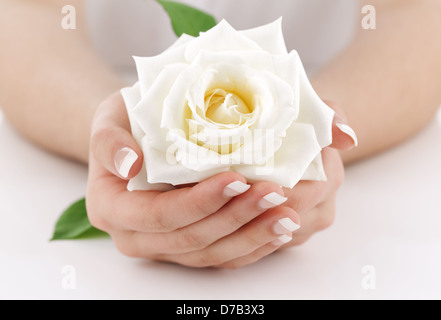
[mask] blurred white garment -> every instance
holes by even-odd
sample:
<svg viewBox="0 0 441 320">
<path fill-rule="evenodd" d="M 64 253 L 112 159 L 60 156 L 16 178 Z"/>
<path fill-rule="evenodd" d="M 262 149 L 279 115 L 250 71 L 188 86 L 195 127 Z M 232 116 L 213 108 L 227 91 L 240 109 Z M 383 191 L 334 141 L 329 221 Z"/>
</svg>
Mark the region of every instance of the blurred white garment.
<svg viewBox="0 0 441 320">
<path fill-rule="evenodd" d="M 212 14 L 219 21 L 224 18 L 235 28 L 239 30 L 251 28 L 271 22 L 283 16 L 283 28 L 288 50 L 298 50 L 306 69 L 310 72 L 316 70 L 322 66 L 344 48 L 352 38 L 361 18 L 360 2 L 357 0 L 206 0 L 176 0 L 193 6 Z M 122 74 L 135 73 L 135 67 L 132 56 L 150 56 L 158 54 L 170 46 L 176 39 L 171 26 L 169 18 L 161 6 L 154 0 L 86 0 L 86 6 L 88 14 L 88 25 L 93 43 L 102 57 Z"/>
</svg>

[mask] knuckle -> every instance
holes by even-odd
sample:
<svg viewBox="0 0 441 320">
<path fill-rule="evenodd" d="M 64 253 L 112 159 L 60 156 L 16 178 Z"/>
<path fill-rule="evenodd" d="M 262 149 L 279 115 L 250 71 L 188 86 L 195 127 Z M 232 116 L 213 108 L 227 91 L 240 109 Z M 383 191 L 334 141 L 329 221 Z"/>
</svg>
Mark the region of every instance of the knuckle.
<svg viewBox="0 0 441 320">
<path fill-rule="evenodd" d="M 326 162 L 326 158 L 329 164 L 326 172 L 328 179 L 331 183 L 331 187 L 337 189 L 343 184 L 345 176 L 345 171 L 343 163 L 339 154 L 337 150 L 327 148 L 324 158 Z"/>
<path fill-rule="evenodd" d="M 120 243 L 116 241 L 115 240 L 115 245 L 118 251 L 123 255 L 128 257 L 137 258 L 141 257 L 140 253 L 139 252 L 133 245 L 129 245 L 124 243 Z"/>
<path fill-rule="evenodd" d="M 305 243 L 311 238 L 312 234 L 310 233 L 306 233 L 302 234 L 296 234 L 296 235 L 290 243 L 291 246 L 299 246 Z"/>
<path fill-rule="evenodd" d="M 165 215 L 148 213 L 145 217 L 144 222 L 144 229 L 149 232 L 171 232 L 175 230 L 166 219 L 164 216 Z"/>
<path fill-rule="evenodd" d="M 197 262 L 196 261 L 196 266 L 201 267 L 209 267 L 222 264 L 224 262 L 223 259 L 220 258 L 220 256 L 210 251 L 205 251 L 199 258 Z"/>
<path fill-rule="evenodd" d="M 95 201 L 88 200 L 88 198 L 86 198 L 86 209 L 88 218 L 91 225 L 96 228 L 102 230 L 107 230 L 111 227 L 110 226 L 106 218 L 101 214 L 94 202 Z"/>
<path fill-rule="evenodd" d="M 339 171 L 338 169 L 335 179 L 336 186 L 337 190 L 343 183 L 345 178 L 345 173 L 342 165 Z"/>
<path fill-rule="evenodd" d="M 242 226 L 249 222 L 249 219 L 244 215 L 242 211 L 234 211 L 228 216 L 229 218 L 228 224 L 235 228 L 241 227 Z"/>
<path fill-rule="evenodd" d="M 108 140 L 113 134 L 113 128 L 105 127 L 106 128 L 101 128 L 93 132 L 90 139 L 90 143 L 92 150 L 96 149 L 100 146 L 102 142 Z"/>
<path fill-rule="evenodd" d="M 245 232 L 244 235 L 245 240 L 248 246 L 256 248 L 262 246 L 262 240 L 257 237 L 256 239 L 256 234 L 249 232 Z"/>
<path fill-rule="evenodd" d="M 206 243 L 200 235 L 193 232 L 186 232 L 182 231 L 180 235 L 178 242 L 178 246 L 182 251 L 186 252 L 190 251 L 199 250 L 205 248 L 207 244 Z"/>
<path fill-rule="evenodd" d="M 154 207 L 150 207 L 146 212 L 143 223 L 145 231 L 150 232 L 171 232 L 177 229 L 173 226 L 171 222 L 167 217 L 169 216 L 164 213 L 160 206 L 156 206 Z"/>
<path fill-rule="evenodd" d="M 305 186 L 306 188 L 296 192 L 292 192 L 289 196 L 288 202 L 291 208 L 298 212 L 302 212 L 308 210 L 316 205 L 324 196 L 326 192 L 326 182 L 310 181 L 304 181 L 302 186 Z"/>
<path fill-rule="evenodd" d="M 188 197 L 188 207 L 191 208 L 191 212 L 196 213 L 201 216 L 205 216 L 211 213 L 212 213 L 213 209 L 207 207 L 211 205 L 212 205 L 211 201 L 207 201 L 207 199 L 205 198 L 198 197 L 198 194 L 192 194 L 192 195 Z"/>
<path fill-rule="evenodd" d="M 316 231 L 320 231 L 324 230 L 328 228 L 334 223 L 335 217 L 335 208 L 331 208 L 333 209 L 329 209 L 315 221 L 314 228 Z"/>
<path fill-rule="evenodd" d="M 109 229 L 109 225 L 107 221 L 104 217 L 97 215 L 92 214 L 88 214 L 88 217 L 91 225 L 96 228 L 104 231 Z"/>
<path fill-rule="evenodd" d="M 122 233 L 117 232 L 111 235 L 116 248 L 122 255 L 129 257 L 138 258 L 142 257 L 141 252 L 135 242 L 129 240 L 131 239 L 126 232 Z"/>
</svg>

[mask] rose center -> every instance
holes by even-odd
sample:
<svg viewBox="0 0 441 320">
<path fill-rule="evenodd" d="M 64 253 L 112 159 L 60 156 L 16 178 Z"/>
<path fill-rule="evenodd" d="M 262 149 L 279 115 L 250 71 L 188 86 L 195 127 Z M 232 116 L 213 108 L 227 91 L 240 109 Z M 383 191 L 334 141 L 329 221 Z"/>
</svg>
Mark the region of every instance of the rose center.
<svg viewBox="0 0 441 320">
<path fill-rule="evenodd" d="M 205 115 L 206 119 L 214 123 L 231 125 L 229 124 L 242 125 L 248 119 L 251 117 L 252 110 L 247 105 L 240 96 L 234 93 L 228 92 L 222 89 L 215 89 L 208 92 L 205 96 Z"/>
</svg>

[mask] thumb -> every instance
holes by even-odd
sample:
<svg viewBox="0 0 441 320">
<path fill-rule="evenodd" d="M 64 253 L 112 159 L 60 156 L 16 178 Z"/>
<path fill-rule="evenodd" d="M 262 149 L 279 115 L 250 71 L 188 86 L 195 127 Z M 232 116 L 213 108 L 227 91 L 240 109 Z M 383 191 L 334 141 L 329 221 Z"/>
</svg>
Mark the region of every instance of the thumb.
<svg viewBox="0 0 441 320">
<path fill-rule="evenodd" d="M 330 147 L 341 150 L 349 150 L 353 148 L 358 146 L 358 140 L 355 132 L 348 124 L 345 116 L 343 110 L 334 103 L 329 101 L 324 101 L 328 106 L 335 111 L 332 128 L 332 133 L 333 141 Z"/>
<path fill-rule="evenodd" d="M 94 160 L 114 175 L 118 176 L 123 179 L 129 179 L 134 177 L 141 169 L 143 161 L 142 151 L 130 133 L 130 125 L 121 95 L 113 95 L 100 105 L 95 116 L 90 143 L 90 153 Z"/>
</svg>

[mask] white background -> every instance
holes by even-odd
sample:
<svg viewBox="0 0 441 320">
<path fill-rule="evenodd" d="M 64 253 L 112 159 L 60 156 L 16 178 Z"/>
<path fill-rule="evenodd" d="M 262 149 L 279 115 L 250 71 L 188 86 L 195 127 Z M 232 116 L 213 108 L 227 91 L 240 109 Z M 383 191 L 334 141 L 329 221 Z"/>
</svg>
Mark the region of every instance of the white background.
<svg viewBox="0 0 441 320">
<path fill-rule="evenodd" d="M 385 153 L 347 168 L 346 180 L 339 193 L 337 219 L 332 227 L 316 235 L 303 246 L 276 253 L 253 265 L 237 270 L 192 269 L 174 265 L 129 258 L 121 255 L 109 239 L 49 242 L 56 221 L 62 211 L 74 201 L 84 196 L 87 174 L 85 167 L 42 151 L 21 138 L 0 115 L 0 298 L 7 299 L 328 299 L 441 299 L 441 112 L 426 129 L 409 141 Z M 62 274 L 64 266 L 71 266 L 75 272 L 75 289 L 66 289 L 66 274 Z M 373 276 L 375 271 L 375 289 L 366 290 L 363 284 L 366 276 Z M 364 266 L 370 266 L 370 274 L 363 273 Z"/>
</svg>

